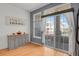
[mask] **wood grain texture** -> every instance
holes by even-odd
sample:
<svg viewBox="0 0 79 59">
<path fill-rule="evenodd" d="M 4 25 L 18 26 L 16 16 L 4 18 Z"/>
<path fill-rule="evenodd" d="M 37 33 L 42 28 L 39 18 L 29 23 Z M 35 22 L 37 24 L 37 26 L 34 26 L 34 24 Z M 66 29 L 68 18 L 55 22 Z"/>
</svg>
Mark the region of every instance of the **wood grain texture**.
<svg viewBox="0 0 79 59">
<path fill-rule="evenodd" d="M 32 43 L 27 43 L 29 44 L 25 44 L 25 46 L 20 47 L 16 49 L 10 50 L 6 49 L 0 50 L 0 56 L 69 56 L 67 54 L 53 49 L 48 48 L 44 46 L 37 45 Z"/>
</svg>

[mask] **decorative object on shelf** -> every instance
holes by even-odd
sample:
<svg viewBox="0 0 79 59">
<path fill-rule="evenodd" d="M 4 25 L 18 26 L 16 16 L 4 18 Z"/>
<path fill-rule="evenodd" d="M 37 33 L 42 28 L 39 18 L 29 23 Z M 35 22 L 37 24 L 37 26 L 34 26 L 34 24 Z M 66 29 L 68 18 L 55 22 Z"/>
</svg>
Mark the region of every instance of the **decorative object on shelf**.
<svg viewBox="0 0 79 59">
<path fill-rule="evenodd" d="M 19 35 L 23 34 L 19 31 L 15 34 Z"/>
<path fill-rule="evenodd" d="M 5 20 L 6 24 L 11 25 L 24 25 L 25 24 L 24 21 L 25 19 L 17 17 L 9 16 L 5 16 Z"/>
</svg>

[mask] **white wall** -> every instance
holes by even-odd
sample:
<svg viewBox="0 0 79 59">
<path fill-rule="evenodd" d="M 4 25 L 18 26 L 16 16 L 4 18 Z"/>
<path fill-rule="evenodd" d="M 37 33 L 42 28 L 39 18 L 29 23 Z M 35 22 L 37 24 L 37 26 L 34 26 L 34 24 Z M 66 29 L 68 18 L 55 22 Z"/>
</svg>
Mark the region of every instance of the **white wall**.
<svg viewBox="0 0 79 59">
<path fill-rule="evenodd" d="M 8 43 L 7 36 L 8 33 L 11 33 L 19 31 L 19 30 L 30 34 L 30 16 L 29 12 L 27 12 L 24 10 L 14 6 L 7 4 L 0 4 L 0 49 L 4 49 L 8 47 Z M 12 16 L 17 17 L 21 17 L 27 20 L 25 20 L 26 24 L 24 25 L 9 25 L 5 24 L 5 19 L 6 21 L 5 16 Z"/>
</svg>

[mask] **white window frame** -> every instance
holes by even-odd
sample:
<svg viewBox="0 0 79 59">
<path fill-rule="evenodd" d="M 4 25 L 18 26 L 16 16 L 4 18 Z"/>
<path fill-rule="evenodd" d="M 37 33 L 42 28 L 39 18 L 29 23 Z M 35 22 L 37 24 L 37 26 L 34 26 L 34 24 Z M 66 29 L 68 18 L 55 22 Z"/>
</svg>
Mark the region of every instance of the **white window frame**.
<svg viewBox="0 0 79 59">
<path fill-rule="evenodd" d="M 41 37 L 37 36 L 35 36 L 35 16 L 39 14 L 40 16 L 40 21 L 41 19 L 41 12 L 34 14 L 33 17 L 33 36 L 34 38 L 38 38 L 41 39 Z"/>
</svg>

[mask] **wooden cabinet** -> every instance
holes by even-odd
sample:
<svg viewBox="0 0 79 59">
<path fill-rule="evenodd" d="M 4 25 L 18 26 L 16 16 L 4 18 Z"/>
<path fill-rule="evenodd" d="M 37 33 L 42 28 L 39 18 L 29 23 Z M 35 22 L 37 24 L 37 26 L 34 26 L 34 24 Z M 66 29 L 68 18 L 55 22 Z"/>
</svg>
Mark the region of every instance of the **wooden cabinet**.
<svg viewBox="0 0 79 59">
<path fill-rule="evenodd" d="M 8 35 L 8 49 L 14 49 L 19 47 L 22 46 L 28 42 L 29 42 L 29 35 L 28 34 L 25 34 L 21 35 Z"/>
</svg>

